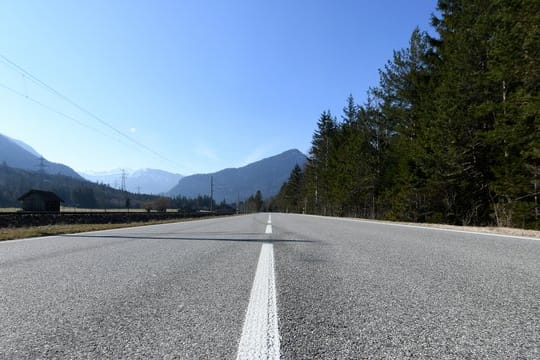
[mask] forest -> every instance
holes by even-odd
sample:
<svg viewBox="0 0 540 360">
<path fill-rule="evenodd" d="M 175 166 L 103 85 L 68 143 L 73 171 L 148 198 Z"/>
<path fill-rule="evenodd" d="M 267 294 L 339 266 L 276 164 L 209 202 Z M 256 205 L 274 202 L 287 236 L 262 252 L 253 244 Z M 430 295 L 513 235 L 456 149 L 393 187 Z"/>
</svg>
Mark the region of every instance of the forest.
<svg viewBox="0 0 540 360">
<path fill-rule="evenodd" d="M 104 209 L 119 208 L 141 208 L 156 200 L 156 196 L 141 194 L 135 194 L 113 188 L 104 184 L 99 184 L 59 174 L 49 174 L 41 172 L 31 171 L 10 167 L 3 163 L 0 167 L 0 207 L 10 207 L 17 208 L 22 205 L 17 199 L 31 189 L 37 189 L 51 191 L 57 194 L 60 198 L 64 200 L 63 206 L 68 207 Z"/>
<path fill-rule="evenodd" d="M 263 201 L 261 192 L 259 191 L 237 204 L 227 204 L 224 199 L 219 203 L 206 194 L 191 198 L 179 195 L 173 198 L 162 196 L 143 194 L 136 194 L 113 188 L 108 185 L 96 183 L 59 174 L 52 174 L 9 167 L 5 163 L 0 165 L 0 207 L 9 208 L 19 208 L 21 204 L 18 198 L 31 189 L 37 189 L 51 191 L 55 193 L 62 199 L 65 210 L 86 209 L 127 209 L 145 209 L 149 211 L 165 211 L 172 208 L 184 213 L 190 213 L 202 211 L 214 211 L 219 214 L 233 213 L 237 210 L 243 213 L 263 210 Z"/>
<path fill-rule="evenodd" d="M 366 103 L 358 104 L 350 95 L 339 118 L 327 111 L 322 112 L 313 135 L 308 164 L 303 169 L 297 166 L 270 205 L 273 210 L 337 216 L 346 216 L 416 222 L 431 222 L 461 225 L 490 225 L 539 229 L 540 123 L 540 2 L 536 0 L 440 0 L 431 21 L 431 32 L 414 29 L 407 48 L 395 51 L 392 58 L 379 72 L 379 83 L 368 90 Z"/>
</svg>

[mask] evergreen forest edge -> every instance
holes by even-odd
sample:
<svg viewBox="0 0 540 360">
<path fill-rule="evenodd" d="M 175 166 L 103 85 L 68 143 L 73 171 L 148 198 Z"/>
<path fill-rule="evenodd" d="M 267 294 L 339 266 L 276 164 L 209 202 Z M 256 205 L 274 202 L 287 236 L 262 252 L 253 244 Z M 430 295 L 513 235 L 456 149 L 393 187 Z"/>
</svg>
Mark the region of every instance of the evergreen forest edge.
<svg viewBox="0 0 540 360">
<path fill-rule="evenodd" d="M 322 112 L 313 136 L 309 159 L 304 169 L 297 166 L 270 205 L 273 210 L 313 214 L 462 225 L 490 225 L 539 229 L 538 180 L 540 173 L 540 2 L 532 0 L 472 0 L 466 1 L 440 0 L 431 21 L 435 37 L 417 28 L 413 31 L 408 48 L 394 51 L 393 58 L 379 72 L 379 84 L 369 89 L 366 103 L 358 105 L 350 95 L 339 120 L 328 111 Z"/>
</svg>

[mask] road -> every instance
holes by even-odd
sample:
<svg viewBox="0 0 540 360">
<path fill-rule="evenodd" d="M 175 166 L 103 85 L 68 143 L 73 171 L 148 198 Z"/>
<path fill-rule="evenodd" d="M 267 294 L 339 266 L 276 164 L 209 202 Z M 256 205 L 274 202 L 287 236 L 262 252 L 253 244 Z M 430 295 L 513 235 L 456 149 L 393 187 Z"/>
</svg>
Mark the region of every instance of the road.
<svg viewBox="0 0 540 360">
<path fill-rule="evenodd" d="M 24 240 L 0 242 L 0 359 L 32 358 L 221 359 L 267 357 L 290 359 L 464 359 L 540 359 L 540 240 L 477 234 L 356 220 L 280 214 L 251 215 Z"/>
</svg>

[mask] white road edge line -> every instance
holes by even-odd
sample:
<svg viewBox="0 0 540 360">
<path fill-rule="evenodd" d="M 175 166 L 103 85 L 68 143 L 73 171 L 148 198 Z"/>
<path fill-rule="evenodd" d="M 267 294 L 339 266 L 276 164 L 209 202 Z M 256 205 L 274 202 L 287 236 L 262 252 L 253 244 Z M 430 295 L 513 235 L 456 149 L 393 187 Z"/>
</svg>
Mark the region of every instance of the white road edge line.
<svg viewBox="0 0 540 360">
<path fill-rule="evenodd" d="M 253 359 L 279 359 L 280 355 L 280 342 L 278 324 L 274 267 L 273 244 L 269 243 L 263 243 L 261 249 L 253 286 L 251 291 L 249 303 L 243 327 L 242 335 L 239 344 L 236 360 Z"/>
<path fill-rule="evenodd" d="M 485 236 L 505 238 L 527 240 L 540 241 L 540 238 L 520 235 L 509 235 L 489 232 L 471 231 L 455 229 L 433 227 L 429 226 L 415 225 L 410 224 L 394 223 L 389 221 L 377 220 L 371 220 L 356 218 L 350 218 L 328 217 L 316 215 L 302 215 L 305 216 L 318 218 L 325 219 L 335 219 L 341 221 L 375 224 L 378 225 L 385 225 L 397 227 L 402 227 L 419 229 L 436 231 L 449 232 L 461 233 L 465 234 Z"/>
<path fill-rule="evenodd" d="M 404 224 L 393 223 L 381 221 L 373 221 L 361 219 L 349 219 L 345 218 L 342 220 L 349 221 L 355 221 L 374 224 L 394 226 L 397 227 L 403 227 L 419 229 L 428 230 L 447 232 L 462 233 L 464 234 L 475 235 L 494 237 L 506 238 L 527 240 L 540 241 L 540 238 L 532 237 L 517 235 L 509 235 L 496 233 L 473 231 L 461 230 L 457 229 L 441 228 L 425 226 L 418 225 Z"/>
</svg>

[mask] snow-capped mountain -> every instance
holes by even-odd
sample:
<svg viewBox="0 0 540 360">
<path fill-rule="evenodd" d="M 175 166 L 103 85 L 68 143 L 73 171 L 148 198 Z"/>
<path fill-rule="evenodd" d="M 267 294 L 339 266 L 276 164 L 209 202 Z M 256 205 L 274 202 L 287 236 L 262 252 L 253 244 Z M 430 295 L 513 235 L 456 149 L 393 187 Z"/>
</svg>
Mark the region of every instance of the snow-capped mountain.
<svg viewBox="0 0 540 360">
<path fill-rule="evenodd" d="M 156 194 L 164 193 L 171 189 L 182 177 L 182 175 L 156 169 L 141 169 L 137 170 L 127 169 L 122 169 L 118 168 L 107 171 L 86 171 L 80 175 L 89 180 L 95 182 L 107 184 L 115 188 L 121 188 L 123 174 L 125 174 L 125 186 L 127 191 L 135 193 Z"/>
</svg>

